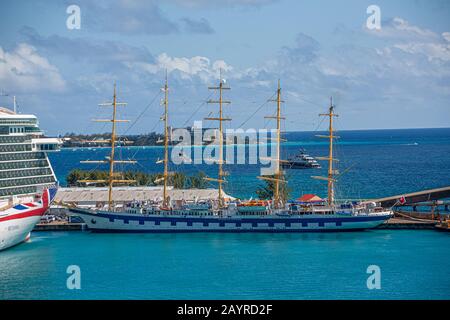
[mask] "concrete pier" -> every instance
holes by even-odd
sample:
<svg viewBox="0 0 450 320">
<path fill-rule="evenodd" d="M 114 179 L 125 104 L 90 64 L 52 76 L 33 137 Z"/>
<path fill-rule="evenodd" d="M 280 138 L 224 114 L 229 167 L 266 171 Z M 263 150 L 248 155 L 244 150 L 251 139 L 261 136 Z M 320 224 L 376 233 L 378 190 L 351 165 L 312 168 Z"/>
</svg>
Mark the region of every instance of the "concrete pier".
<svg viewBox="0 0 450 320">
<path fill-rule="evenodd" d="M 427 221 L 422 221 L 412 220 L 400 218 L 392 218 L 387 221 L 378 227 L 378 229 L 434 229 L 436 224 L 439 222 L 435 221 L 437 222 Z"/>
<path fill-rule="evenodd" d="M 436 230 L 447 232 L 450 232 L 450 225 L 447 223 L 440 223 L 435 226 Z"/>
<path fill-rule="evenodd" d="M 85 223 L 78 223 L 58 222 L 53 222 L 49 223 L 41 223 L 37 224 L 33 230 L 34 231 L 82 231 L 87 229 Z"/>
</svg>

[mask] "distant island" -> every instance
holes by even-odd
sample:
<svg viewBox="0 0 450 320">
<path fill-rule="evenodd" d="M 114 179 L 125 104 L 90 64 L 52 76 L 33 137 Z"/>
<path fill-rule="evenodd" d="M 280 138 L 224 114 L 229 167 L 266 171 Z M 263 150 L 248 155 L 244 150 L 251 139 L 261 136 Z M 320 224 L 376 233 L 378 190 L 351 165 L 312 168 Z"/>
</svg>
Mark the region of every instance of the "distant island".
<svg viewBox="0 0 450 320">
<path fill-rule="evenodd" d="M 106 140 L 111 138 L 111 133 L 89 134 L 85 134 L 67 133 L 60 137 L 63 141 L 62 148 L 85 147 L 106 147 L 110 146 L 110 142 Z M 155 132 L 151 132 L 151 133 L 135 135 L 123 135 L 118 138 L 118 142 L 124 145 L 137 146 L 151 146 L 162 145 L 156 141 L 164 139 L 164 135 Z"/>
<path fill-rule="evenodd" d="M 110 144 L 109 140 L 111 136 L 110 132 L 105 133 L 91 134 L 85 134 L 67 133 L 58 137 L 63 140 L 62 148 L 99 147 L 109 147 Z M 122 135 L 116 139 L 118 139 L 119 144 L 133 146 L 163 146 L 162 142 L 165 136 L 162 133 L 152 132 L 151 133 L 131 135 Z M 243 135 L 243 141 L 238 139 L 236 135 L 232 135 L 228 137 L 224 133 L 224 139 L 226 139 L 227 144 L 237 144 L 242 143 L 247 144 L 256 143 L 253 138 Z M 170 128 L 169 134 L 175 129 L 185 129 L 191 132 L 191 141 L 195 144 L 197 144 L 194 138 L 194 134 L 195 128 L 191 127 L 187 127 L 185 128 Z M 213 136 L 206 141 L 201 140 L 200 144 L 206 145 L 216 138 Z M 173 142 L 171 137 L 169 137 L 169 144 L 177 144 L 179 140 Z M 215 130 L 212 128 L 202 128 L 202 136 L 206 130 Z"/>
</svg>

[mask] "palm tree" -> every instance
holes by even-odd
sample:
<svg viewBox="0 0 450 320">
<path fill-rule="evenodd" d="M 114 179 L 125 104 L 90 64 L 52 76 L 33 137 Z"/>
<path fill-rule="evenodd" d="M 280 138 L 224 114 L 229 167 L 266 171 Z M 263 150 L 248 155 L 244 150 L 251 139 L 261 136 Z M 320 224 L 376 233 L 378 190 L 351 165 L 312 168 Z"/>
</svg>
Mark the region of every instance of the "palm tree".
<svg viewBox="0 0 450 320">
<path fill-rule="evenodd" d="M 190 176 L 188 182 L 189 188 L 201 189 L 205 189 L 206 187 L 206 180 L 204 179 L 206 176 L 207 175 L 203 172 L 201 171 L 195 176 Z"/>
<path fill-rule="evenodd" d="M 78 169 L 74 169 L 67 175 L 66 180 L 68 186 L 76 186 L 78 185 L 78 181 L 85 178 L 85 171 L 83 171 Z"/>
<path fill-rule="evenodd" d="M 275 184 L 274 181 L 270 180 L 264 180 L 263 185 L 260 185 L 256 191 L 258 198 L 264 200 L 268 200 L 273 199 L 274 195 L 275 188 Z M 279 195 L 280 199 L 284 204 L 288 200 L 290 196 L 291 190 L 287 185 L 287 183 L 280 183 L 279 186 Z M 287 181 L 286 180 L 284 175 L 281 175 L 279 179 Z M 275 178 L 275 175 L 270 177 Z"/>
<path fill-rule="evenodd" d="M 177 172 L 170 177 L 171 183 L 175 189 L 180 189 L 184 188 L 186 180 L 186 175 L 183 173 L 181 173 Z"/>
</svg>

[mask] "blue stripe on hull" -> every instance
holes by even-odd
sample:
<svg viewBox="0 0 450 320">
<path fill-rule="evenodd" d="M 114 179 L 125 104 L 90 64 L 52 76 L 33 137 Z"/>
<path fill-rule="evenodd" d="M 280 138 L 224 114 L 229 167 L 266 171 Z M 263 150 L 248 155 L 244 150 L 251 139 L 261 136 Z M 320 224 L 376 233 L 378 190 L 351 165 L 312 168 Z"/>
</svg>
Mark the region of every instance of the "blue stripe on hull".
<svg viewBox="0 0 450 320">
<path fill-rule="evenodd" d="M 335 229 L 275 229 L 271 230 L 251 229 L 209 229 L 204 230 L 194 229 L 153 229 L 155 230 L 147 229 L 103 229 L 89 228 L 90 231 L 97 233 L 212 233 L 210 232 L 219 233 L 299 233 L 336 232 L 352 232 L 363 231 L 369 228 Z"/>
<path fill-rule="evenodd" d="M 78 214 L 84 218 L 88 225 L 90 230 L 94 232 L 111 233 L 194 233 L 208 232 L 225 233 L 276 233 L 331 232 L 357 231 L 374 228 L 389 218 L 389 215 L 377 216 L 341 217 L 342 216 L 306 217 L 275 217 L 271 218 L 259 217 L 252 218 L 182 217 L 138 216 L 109 213 L 92 213 L 88 211 L 73 209 L 71 211 Z M 251 227 L 241 228 L 242 224 L 246 224 Z M 135 221 L 131 227 L 130 221 Z M 181 224 L 178 229 L 176 225 Z M 300 225 L 294 227 L 292 224 Z M 199 228 L 199 224 L 204 227 Z"/>
</svg>

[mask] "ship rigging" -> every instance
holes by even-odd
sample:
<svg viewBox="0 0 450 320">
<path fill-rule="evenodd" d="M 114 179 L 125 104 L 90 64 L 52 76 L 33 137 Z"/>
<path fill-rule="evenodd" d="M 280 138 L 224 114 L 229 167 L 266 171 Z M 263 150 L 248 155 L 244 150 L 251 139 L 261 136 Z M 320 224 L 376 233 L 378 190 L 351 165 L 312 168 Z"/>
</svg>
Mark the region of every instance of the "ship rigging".
<svg viewBox="0 0 450 320">
<path fill-rule="evenodd" d="M 280 160 L 281 129 L 282 114 L 281 109 L 282 100 L 280 81 L 278 83 L 276 100 L 277 108 L 276 116 L 268 117 L 277 121 L 277 126 L 275 139 L 276 145 L 275 155 L 270 160 L 275 163 L 275 171 L 272 176 L 262 176 L 258 178 L 274 183 L 273 199 L 266 200 L 235 201 L 224 198 L 223 186 L 227 173 L 222 169 L 225 163 L 223 153 L 223 122 L 232 120 L 224 116 L 223 105 L 231 102 L 223 98 L 223 90 L 230 90 L 220 74 L 219 85 L 208 88 L 220 91 L 218 100 L 210 99 L 208 103 L 219 105 L 218 117 L 208 117 L 204 120 L 219 121 L 218 131 L 213 143 L 217 144 L 215 161 L 218 165 L 217 178 L 206 177 L 206 181 L 212 181 L 218 183 L 217 207 L 212 199 L 206 201 L 182 202 L 171 201 L 167 194 L 168 173 L 168 146 L 169 142 L 168 121 L 168 82 L 167 73 L 164 88 L 164 138 L 164 173 L 160 181 L 164 181 L 162 202 L 143 201 L 128 203 L 121 209 L 113 207 L 112 190 L 115 183 L 131 183 L 135 181 L 122 179 L 114 170 L 114 163 L 134 163 L 134 160 L 120 161 L 114 159 L 114 145 L 116 141 L 116 123 L 125 121 L 116 119 L 116 107 L 124 103 L 117 102 L 115 88 L 112 104 L 102 104 L 113 106 L 113 116 L 111 120 L 99 120 L 112 123 L 111 146 L 111 155 L 105 160 L 94 163 L 110 163 L 109 177 L 106 181 L 85 180 L 85 182 L 107 183 L 109 192 L 108 208 L 87 209 L 83 208 L 69 208 L 70 212 L 81 217 L 91 230 L 101 232 L 203 232 L 207 231 L 220 232 L 307 232 L 353 230 L 360 230 L 376 227 L 392 216 L 392 211 L 380 207 L 373 203 L 350 203 L 336 204 L 334 197 L 334 186 L 336 171 L 333 167 L 333 140 L 337 138 L 333 130 L 334 107 L 331 99 L 328 113 L 320 115 L 329 117 L 329 134 L 325 137 L 329 139 L 329 156 L 321 159 L 329 162 L 327 177 L 314 177 L 328 182 L 328 204 L 308 204 L 289 201 L 280 195 L 281 186 L 287 183 L 280 165 L 284 160 Z"/>
<path fill-rule="evenodd" d="M 94 119 L 93 122 L 112 123 L 111 132 L 111 136 L 109 140 L 98 140 L 88 141 L 86 142 L 101 143 L 110 143 L 111 150 L 109 156 L 104 160 L 88 160 L 80 161 L 80 163 L 87 164 L 109 164 L 108 178 L 105 180 L 93 180 L 87 179 L 79 180 L 78 182 L 86 184 L 108 184 L 108 210 L 114 211 L 113 198 L 113 188 L 115 184 L 128 184 L 135 183 L 135 180 L 128 180 L 123 178 L 121 172 L 115 172 L 115 164 L 135 164 L 136 160 L 115 160 L 115 148 L 117 143 L 118 143 L 116 131 L 116 123 L 128 122 L 130 120 L 117 119 L 117 106 L 126 106 L 126 103 L 117 101 L 116 84 L 114 83 L 113 101 L 99 104 L 99 106 L 105 107 L 108 106 L 112 106 L 112 119 Z"/>
</svg>

